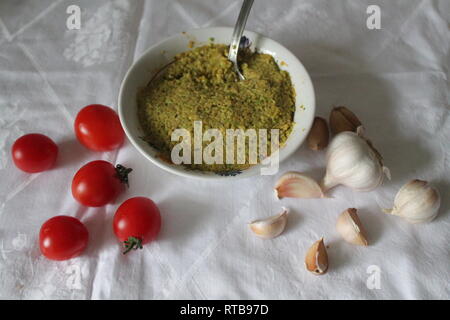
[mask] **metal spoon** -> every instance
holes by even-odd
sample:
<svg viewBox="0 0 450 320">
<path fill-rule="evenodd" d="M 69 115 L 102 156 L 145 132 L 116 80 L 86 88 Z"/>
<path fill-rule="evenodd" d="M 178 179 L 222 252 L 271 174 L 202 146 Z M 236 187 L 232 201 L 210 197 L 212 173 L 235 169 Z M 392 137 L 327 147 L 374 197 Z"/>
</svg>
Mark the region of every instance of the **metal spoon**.
<svg viewBox="0 0 450 320">
<path fill-rule="evenodd" d="M 240 42 L 242 35 L 244 31 L 247 20 L 254 0 L 244 0 L 243 4 L 240 11 L 233 33 L 229 51 L 228 58 L 233 64 L 235 72 L 238 74 L 240 80 L 245 80 L 244 76 L 240 72 L 237 59 Z"/>
</svg>

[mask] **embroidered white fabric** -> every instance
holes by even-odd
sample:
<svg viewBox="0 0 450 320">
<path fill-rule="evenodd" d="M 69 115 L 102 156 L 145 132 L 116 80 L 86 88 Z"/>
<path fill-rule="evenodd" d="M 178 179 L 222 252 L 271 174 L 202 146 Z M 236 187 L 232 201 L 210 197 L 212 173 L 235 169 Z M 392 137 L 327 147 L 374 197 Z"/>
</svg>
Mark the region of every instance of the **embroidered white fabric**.
<svg viewBox="0 0 450 320">
<path fill-rule="evenodd" d="M 67 7 L 75 3 L 69 0 L 0 1 L 0 299 L 153 299 L 183 298 L 204 299 L 384 299 L 449 298 L 450 161 L 449 48 L 449 2 L 445 0 L 349 0 L 255 1 L 247 28 L 277 40 L 295 53 L 311 73 L 317 94 L 317 114 L 327 118 L 332 105 L 346 105 L 358 115 L 365 125 L 367 134 L 383 155 L 394 178 L 372 193 L 360 193 L 341 187 L 334 189 L 331 200 L 274 200 L 272 189 L 277 177 L 258 177 L 229 183 L 193 181 L 167 173 L 148 162 L 127 142 L 118 152 L 94 153 L 85 149 L 74 139 L 73 126 L 74 116 L 85 104 L 100 103 L 116 108 L 118 89 L 127 67 L 149 46 L 175 33 L 202 26 L 233 26 L 242 1 L 181 0 L 177 1 L 76 1 L 81 9 L 81 30 L 66 30 Z M 74 173 L 82 164 L 95 159 L 102 159 L 132 167 L 131 186 L 115 204 L 98 209 L 81 207 L 71 196 L 70 183 Z M 118 205 L 127 198 L 138 195 L 152 197 L 162 210 L 163 226 L 159 240 L 124 257 L 112 230 L 112 217 Z M 80 217 L 90 231 L 90 243 L 84 255 L 69 261 L 53 263 L 40 255 L 37 238 L 40 226 L 47 219 L 60 213 Z M 443 200 L 440 214 L 434 222 L 423 225 L 410 225 L 396 217 L 384 215 L 379 207 L 389 207 L 398 188 L 413 177 L 429 180 L 439 188 Z M 9 151 L 16 138 L 31 131 L 50 135 L 60 146 L 60 155 L 55 170 L 30 176 L 15 169 Z M 360 217 L 368 230 L 370 246 L 366 248 L 352 246 L 341 239 L 335 229 L 336 216 L 347 207 L 359 207 Z M 274 240 L 265 241 L 251 235 L 247 222 L 278 213 L 283 205 L 291 210 L 286 232 Z M 301 147 L 296 154 L 281 165 L 280 173 L 290 170 L 306 172 L 318 179 L 324 172 L 324 154 Z M 304 259 L 307 248 L 323 235 L 328 246 L 330 267 L 327 275 L 316 277 L 305 270 Z M 375 3 L 381 7 L 381 31 L 366 28 L 367 7 Z"/>
</svg>

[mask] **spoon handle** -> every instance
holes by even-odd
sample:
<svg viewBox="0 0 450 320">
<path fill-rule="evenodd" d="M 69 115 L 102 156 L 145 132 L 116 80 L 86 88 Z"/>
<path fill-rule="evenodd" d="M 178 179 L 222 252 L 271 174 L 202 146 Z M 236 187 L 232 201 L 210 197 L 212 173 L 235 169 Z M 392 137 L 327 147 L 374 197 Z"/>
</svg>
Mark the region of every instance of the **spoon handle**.
<svg viewBox="0 0 450 320">
<path fill-rule="evenodd" d="M 243 4 L 240 11 L 233 33 L 228 56 L 228 59 L 233 62 L 237 62 L 237 56 L 239 48 L 240 40 L 244 31 L 247 20 L 254 0 L 244 0 Z"/>
</svg>

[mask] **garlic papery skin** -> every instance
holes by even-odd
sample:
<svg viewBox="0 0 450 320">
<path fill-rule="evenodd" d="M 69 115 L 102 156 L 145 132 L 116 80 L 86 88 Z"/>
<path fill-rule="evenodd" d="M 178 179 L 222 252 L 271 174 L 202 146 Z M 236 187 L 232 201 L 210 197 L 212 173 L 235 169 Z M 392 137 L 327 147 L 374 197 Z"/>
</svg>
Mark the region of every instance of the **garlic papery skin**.
<svg viewBox="0 0 450 320">
<path fill-rule="evenodd" d="M 305 259 L 305 263 L 306 269 L 316 275 L 320 275 L 325 274 L 328 269 L 328 257 L 325 245 L 324 244 L 323 237 L 321 239 L 315 242 L 309 249 L 306 255 Z"/>
<path fill-rule="evenodd" d="M 366 234 L 361 222 L 357 214 L 357 209 L 353 208 L 350 208 L 341 213 L 337 220 L 336 227 L 337 230 L 340 234 L 347 242 L 357 245 L 364 246 L 368 245 Z"/>
<path fill-rule="evenodd" d="M 350 132 L 343 132 L 335 136 L 328 148 L 326 158 L 327 163 L 325 176 L 322 182 L 322 188 L 324 192 L 340 184 L 351 188 L 357 191 L 370 191 L 376 188 L 382 184 L 385 174 L 390 180 L 390 171 L 382 164 L 382 157 L 369 141 L 361 136 L 362 127 L 358 127 L 358 133 Z"/>
<path fill-rule="evenodd" d="M 250 228 L 256 236 L 265 239 L 271 239 L 276 237 L 280 235 L 284 230 L 287 222 L 288 214 L 288 210 L 283 207 L 282 212 L 274 216 L 267 218 L 268 219 L 257 220 L 250 223 Z"/>
<path fill-rule="evenodd" d="M 333 134 L 338 134 L 342 132 L 347 131 L 356 132 L 359 126 L 363 126 L 361 122 L 354 113 L 344 106 L 336 107 L 331 111 L 329 118 L 330 128 Z"/>
<path fill-rule="evenodd" d="M 306 139 L 308 146 L 311 150 L 317 151 L 326 148 L 329 142 L 329 131 L 328 126 L 326 120 L 320 117 L 315 117 L 312 127 Z"/>
<path fill-rule="evenodd" d="M 414 224 L 428 222 L 432 221 L 438 214 L 440 206 L 440 195 L 437 189 L 433 188 L 427 181 L 417 180 L 412 180 L 399 189 L 394 201 L 394 208 L 387 210 L 389 209 L 382 210 L 386 213 L 399 216 L 409 222 Z"/>
<path fill-rule="evenodd" d="M 274 189 L 275 195 L 278 199 L 289 198 L 302 198 L 306 199 L 323 198 L 325 197 L 323 192 L 321 188 L 317 182 L 311 178 L 305 175 L 298 172 L 287 172 L 279 178 L 276 184 Z"/>
</svg>

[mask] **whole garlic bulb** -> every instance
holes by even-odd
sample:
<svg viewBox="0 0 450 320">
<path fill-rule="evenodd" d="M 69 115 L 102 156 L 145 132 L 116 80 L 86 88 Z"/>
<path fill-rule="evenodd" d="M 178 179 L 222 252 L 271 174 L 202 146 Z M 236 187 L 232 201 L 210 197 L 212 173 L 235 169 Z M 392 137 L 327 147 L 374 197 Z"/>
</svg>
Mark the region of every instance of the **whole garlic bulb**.
<svg viewBox="0 0 450 320">
<path fill-rule="evenodd" d="M 383 209 L 385 213 L 396 215 L 402 217 L 407 221 L 414 224 L 417 223 L 430 222 L 437 216 L 440 206 L 440 197 L 439 192 L 425 181 L 419 180 L 412 180 L 403 186 L 396 195 L 394 202 L 394 209 Z"/>
<path fill-rule="evenodd" d="M 327 163 L 326 174 L 322 182 L 322 186 L 324 191 L 328 190 L 340 184 L 351 188 L 357 191 L 370 191 L 382 184 L 385 174 L 390 180 L 390 171 L 383 165 L 381 156 L 376 149 L 372 146 L 371 142 L 367 140 L 361 135 L 362 127 L 359 127 L 357 133 L 351 132 L 343 132 L 335 136 L 328 148 L 326 157 Z"/>
</svg>

